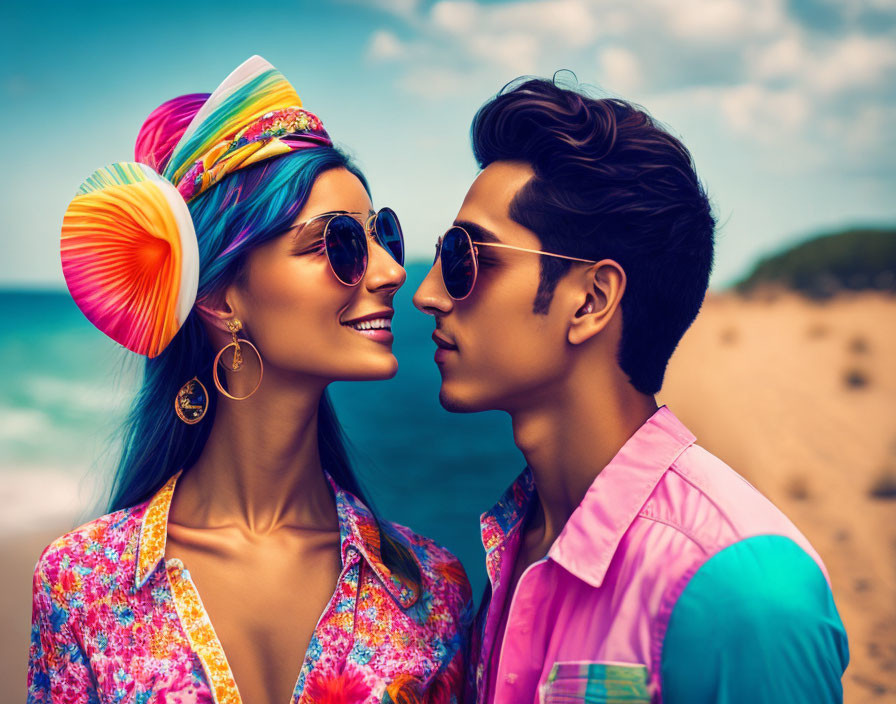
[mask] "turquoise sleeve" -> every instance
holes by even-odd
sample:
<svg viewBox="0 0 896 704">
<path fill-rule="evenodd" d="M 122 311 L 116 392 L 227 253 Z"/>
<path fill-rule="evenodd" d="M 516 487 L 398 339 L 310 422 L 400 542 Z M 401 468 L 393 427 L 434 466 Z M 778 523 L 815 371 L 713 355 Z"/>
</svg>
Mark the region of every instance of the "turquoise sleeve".
<svg viewBox="0 0 896 704">
<path fill-rule="evenodd" d="M 672 610 L 662 647 L 661 670 L 663 701 L 667 704 L 763 704 L 767 703 L 818 704 L 842 702 L 841 678 L 849 661 L 847 637 L 825 577 L 817 563 L 789 537 L 764 535 L 738 541 L 710 558 L 689 581 Z"/>
</svg>

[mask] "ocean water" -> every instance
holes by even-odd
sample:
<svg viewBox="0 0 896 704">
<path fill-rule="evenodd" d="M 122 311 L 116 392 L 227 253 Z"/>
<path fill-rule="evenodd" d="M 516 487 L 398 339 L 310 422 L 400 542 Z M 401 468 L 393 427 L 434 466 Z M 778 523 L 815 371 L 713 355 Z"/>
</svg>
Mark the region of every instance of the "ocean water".
<svg viewBox="0 0 896 704">
<path fill-rule="evenodd" d="M 117 451 L 116 431 L 134 390 L 141 368 L 140 359 L 112 343 L 85 319 L 66 292 L 5 292 L 0 292 L 0 432 L 0 536 L 69 519 L 73 526 L 101 513 L 100 504 Z M 400 371 L 392 380 L 373 382 L 339 382 L 329 388 L 349 440 L 356 469 L 381 516 L 409 526 L 450 549 L 463 561 L 478 596 L 486 580 L 477 520 L 524 467 L 524 459 L 513 444 L 509 418 L 503 413 L 451 414 L 438 403 L 439 373 L 433 361 L 432 318 L 414 309 L 410 297 L 428 270 L 428 263 L 409 263 L 407 282 L 395 297 L 394 348 Z"/>
</svg>

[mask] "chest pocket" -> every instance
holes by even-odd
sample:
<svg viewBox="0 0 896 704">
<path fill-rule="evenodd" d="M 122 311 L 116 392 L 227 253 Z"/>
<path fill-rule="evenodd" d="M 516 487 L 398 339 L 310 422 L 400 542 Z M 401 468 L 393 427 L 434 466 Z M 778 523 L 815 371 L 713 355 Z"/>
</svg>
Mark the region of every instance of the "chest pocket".
<svg viewBox="0 0 896 704">
<path fill-rule="evenodd" d="M 642 664 L 578 661 L 576 662 L 555 662 L 547 679 L 539 690 L 540 704 L 649 704 L 651 700 L 648 685 L 648 675 L 646 666 Z"/>
</svg>

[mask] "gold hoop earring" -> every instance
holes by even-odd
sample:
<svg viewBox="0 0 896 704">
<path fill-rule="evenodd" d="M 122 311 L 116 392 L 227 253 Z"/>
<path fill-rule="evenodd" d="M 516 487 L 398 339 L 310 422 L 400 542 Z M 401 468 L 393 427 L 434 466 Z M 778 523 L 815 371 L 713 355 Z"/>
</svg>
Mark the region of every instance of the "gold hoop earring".
<svg viewBox="0 0 896 704">
<path fill-rule="evenodd" d="M 208 408 L 208 393 L 206 388 L 198 378 L 194 376 L 179 389 L 176 395 L 174 403 L 175 411 L 180 420 L 189 425 L 195 424 L 202 420 Z"/>
<path fill-rule="evenodd" d="M 218 390 L 225 396 L 233 400 L 245 400 L 254 394 L 259 387 L 263 377 L 263 361 L 258 350 L 248 339 L 238 338 L 237 334 L 242 328 L 242 324 L 237 318 L 232 321 L 227 321 L 227 326 L 232 336 L 232 341 L 226 345 L 217 353 L 213 365 L 213 379 Z M 242 397 L 238 397 L 231 394 L 223 387 L 219 378 L 218 367 L 224 352 L 232 346 L 234 350 L 234 357 L 229 369 L 235 373 L 242 369 L 243 363 L 241 343 L 251 348 L 258 358 L 260 372 L 258 380 L 252 391 Z"/>
</svg>

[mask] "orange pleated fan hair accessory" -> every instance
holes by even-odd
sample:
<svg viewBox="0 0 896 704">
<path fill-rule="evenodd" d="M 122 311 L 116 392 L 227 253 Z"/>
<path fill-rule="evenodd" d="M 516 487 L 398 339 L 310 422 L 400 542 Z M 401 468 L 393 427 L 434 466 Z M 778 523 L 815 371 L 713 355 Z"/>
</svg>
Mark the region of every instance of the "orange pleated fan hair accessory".
<svg viewBox="0 0 896 704">
<path fill-rule="evenodd" d="M 187 205 L 173 185 L 146 165 L 124 161 L 98 170 L 81 187 L 66 211 L 62 225 L 61 252 L 63 272 L 73 298 L 86 317 L 104 333 L 130 350 L 154 358 L 166 347 L 186 319 L 195 301 L 198 284 L 198 245 Z"/>
<path fill-rule="evenodd" d="M 98 170 L 84 182 L 66 212 L 62 225 L 61 256 L 65 278 L 76 304 L 96 327 L 131 351 L 153 358 L 161 353 L 181 328 L 195 303 L 199 278 L 198 242 L 187 204 L 238 170 L 295 150 L 333 145 L 318 117 L 303 109 L 298 94 L 284 76 L 260 56 L 253 56 L 234 70 L 207 99 L 197 93 L 182 97 L 177 104 L 184 116 L 169 137 L 180 134 L 167 161 L 153 150 L 147 159 L 152 165 L 124 161 Z M 197 108 L 186 126 L 185 101 Z M 138 140 L 137 153 L 145 152 L 147 147 Z M 161 123 L 154 127 L 163 132 L 170 126 Z M 163 109 L 165 104 L 150 116 L 150 122 Z"/>
</svg>

